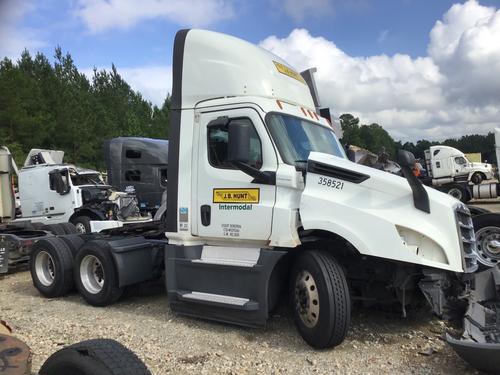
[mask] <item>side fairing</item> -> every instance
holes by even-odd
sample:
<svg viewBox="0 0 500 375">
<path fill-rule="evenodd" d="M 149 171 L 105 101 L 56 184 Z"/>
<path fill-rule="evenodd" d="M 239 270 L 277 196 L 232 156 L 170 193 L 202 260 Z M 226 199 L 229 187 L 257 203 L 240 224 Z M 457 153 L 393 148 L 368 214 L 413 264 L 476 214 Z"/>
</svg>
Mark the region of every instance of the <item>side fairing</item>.
<svg viewBox="0 0 500 375">
<path fill-rule="evenodd" d="M 345 159 L 318 153 L 311 153 L 310 160 L 332 168 L 310 170 L 307 174 L 306 185 L 301 198 L 300 213 L 303 228 L 325 230 L 341 236 L 347 240 L 362 254 L 460 272 L 463 270 L 461 249 L 457 229 L 454 208 L 459 202 L 448 196 L 432 189 L 427 189 L 431 210 L 430 214 L 420 211 L 414 207 L 412 193 L 407 181 L 401 177 L 353 163 Z"/>
</svg>

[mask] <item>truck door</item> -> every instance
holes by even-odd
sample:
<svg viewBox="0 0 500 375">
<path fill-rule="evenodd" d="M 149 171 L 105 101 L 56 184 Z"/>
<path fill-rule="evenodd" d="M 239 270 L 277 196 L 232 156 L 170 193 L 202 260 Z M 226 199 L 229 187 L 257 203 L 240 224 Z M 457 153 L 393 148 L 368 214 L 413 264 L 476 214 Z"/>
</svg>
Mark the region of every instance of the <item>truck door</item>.
<svg viewBox="0 0 500 375">
<path fill-rule="evenodd" d="M 271 228 L 276 189 L 275 184 L 264 184 L 251 182 L 254 178 L 231 165 L 227 160 L 228 148 L 228 133 L 227 126 L 217 125 L 223 117 L 227 116 L 227 121 L 237 120 L 247 122 L 252 125 L 250 140 L 250 165 L 262 171 L 276 172 L 277 166 L 276 153 L 267 133 L 262 119 L 256 109 L 249 108 L 228 109 L 220 112 L 201 112 L 195 115 L 199 117 L 197 172 L 193 171 L 197 178 L 197 189 L 193 231 L 194 235 L 213 238 L 220 240 L 254 240 L 267 241 L 271 234 Z"/>
</svg>

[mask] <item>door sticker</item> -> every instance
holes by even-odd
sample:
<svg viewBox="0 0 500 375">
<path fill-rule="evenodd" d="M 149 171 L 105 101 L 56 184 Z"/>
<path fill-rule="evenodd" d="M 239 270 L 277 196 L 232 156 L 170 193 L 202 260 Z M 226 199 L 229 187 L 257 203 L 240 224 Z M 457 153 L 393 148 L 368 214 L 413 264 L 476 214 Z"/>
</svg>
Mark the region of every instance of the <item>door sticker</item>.
<svg viewBox="0 0 500 375">
<path fill-rule="evenodd" d="M 217 189 L 213 189 L 213 203 L 221 203 L 252 204 L 259 203 L 260 199 L 260 188 L 241 189 L 219 188 Z"/>
</svg>

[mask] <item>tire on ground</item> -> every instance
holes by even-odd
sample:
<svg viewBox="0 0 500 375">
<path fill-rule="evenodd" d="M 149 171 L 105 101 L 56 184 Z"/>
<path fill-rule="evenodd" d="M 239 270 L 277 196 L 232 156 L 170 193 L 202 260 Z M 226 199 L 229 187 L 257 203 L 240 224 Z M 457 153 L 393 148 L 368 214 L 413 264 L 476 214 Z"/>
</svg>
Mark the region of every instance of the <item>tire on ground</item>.
<svg viewBox="0 0 500 375">
<path fill-rule="evenodd" d="M 335 259 L 328 252 L 312 250 L 300 254 L 294 263 L 290 278 L 290 297 L 294 318 L 298 331 L 306 342 L 313 347 L 319 349 L 333 347 L 342 343 L 346 336 L 350 322 L 351 306 L 349 291 L 344 271 Z"/>
<path fill-rule="evenodd" d="M 121 344 L 116 341 L 109 339 L 95 339 L 84 341 L 67 347 L 58 351 L 50 356 L 41 367 L 39 375 L 55 375 L 66 374 L 89 375 L 152 375 L 146 366 L 137 356 L 137 355 Z"/>
<path fill-rule="evenodd" d="M 75 259 L 79 250 L 83 245 L 85 243 L 83 239 L 81 238 L 79 234 L 69 234 L 67 235 L 59 236 L 59 237 L 68 247 L 70 249 L 73 256 Z"/>
<path fill-rule="evenodd" d="M 60 224 L 63 228 L 65 232 L 65 234 L 77 234 L 79 233 L 78 230 L 74 224 L 69 222 L 67 223 L 62 223 Z"/>
<path fill-rule="evenodd" d="M 38 241 L 33 245 L 30 260 L 30 271 L 33 283 L 36 289 L 44 296 L 48 298 L 53 298 L 66 295 L 73 287 L 73 255 L 67 245 L 60 239 L 56 237 L 50 237 Z"/>
<path fill-rule="evenodd" d="M 43 225 L 42 229 L 46 231 L 50 232 L 55 235 L 62 235 L 66 234 L 65 230 L 63 226 L 59 224 L 45 224 L 47 225 Z"/>
<path fill-rule="evenodd" d="M 77 232 L 81 234 L 91 233 L 90 221 L 91 221 L 90 217 L 86 216 L 82 215 L 84 216 L 78 216 L 71 219 L 71 223 L 74 224 L 77 229 Z"/>
<path fill-rule="evenodd" d="M 116 268 L 109 245 L 106 241 L 98 240 L 88 242 L 80 248 L 76 257 L 74 269 L 75 280 L 78 290 L 88 304 L 95 306 L 106 306 L 112 304 L 118 300 L 123 293 L 123 289 L 118 286 L 118 276 Z"/>
<path fill-rule="evenodd" d="M 488 213 L 475 216 L 472 219 L 474 227 L 476 240 L 478 258 L 478 262 L 481 269 L 493 267 L 500 264 L 500 249 L 498 245 L 500 242 L 500 213 Z"/>
</svg>

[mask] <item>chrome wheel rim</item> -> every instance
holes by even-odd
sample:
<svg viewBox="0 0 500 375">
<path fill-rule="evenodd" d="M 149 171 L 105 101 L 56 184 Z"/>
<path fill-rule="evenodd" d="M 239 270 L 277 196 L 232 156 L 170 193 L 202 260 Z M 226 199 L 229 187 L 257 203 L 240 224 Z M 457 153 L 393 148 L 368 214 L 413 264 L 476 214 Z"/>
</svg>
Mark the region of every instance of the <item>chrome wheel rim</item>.
<svg viewBox="0 0 500 375">
<path fill-rule="evenodd" d="M 78 233 L 83 234 L 87 233 L 86 232 L 86 229 L 84 224 L 82 223 L 76 223 L 75 226 L 78 232 Z"/>
<path fill-rule="evenodd" d="M 313 277 L 308 271 L 304 270 L 298 274 L 295 284 L 295 289 L 294 293 L 295 299 L 295 307 L 303 324 L 309 328 L 316 326 L 319 318 L 319 311 L 320 307 L 319 302 L 319 295 L 317 290 L 317 286 Z"/>
<path fill-rule="evenodd" d="M 104 269 L 100 260 L 96 256 L 92 255 L 86 255 L 82 260 L 80 264 L 80 278 L 83 286 L 89 293 L 94 294 L 98 294 L 102 289 L 104 285 L 105 280 L 105 276 Z"/>
<path fill-rule="evenodd" d="M 40 251 L 36 256 L 35 261 L 35 270 L 37 278 L 43 286 L 47 287 L 52 285 L 54 281 L 56 274 L 55 267 L 55 263 L 52 257 L 48 252 L 44 251 Z"/>
<path fill-rule="evenodd" d="M 479 257 L 478 259 L 482 264 L 487 266 L 492 267 L 499 263 L 500 259 L 500 228 L 498 227 L 489 226 L 479 229 L 476 233 L 477 252 Z"/>
</svg>

